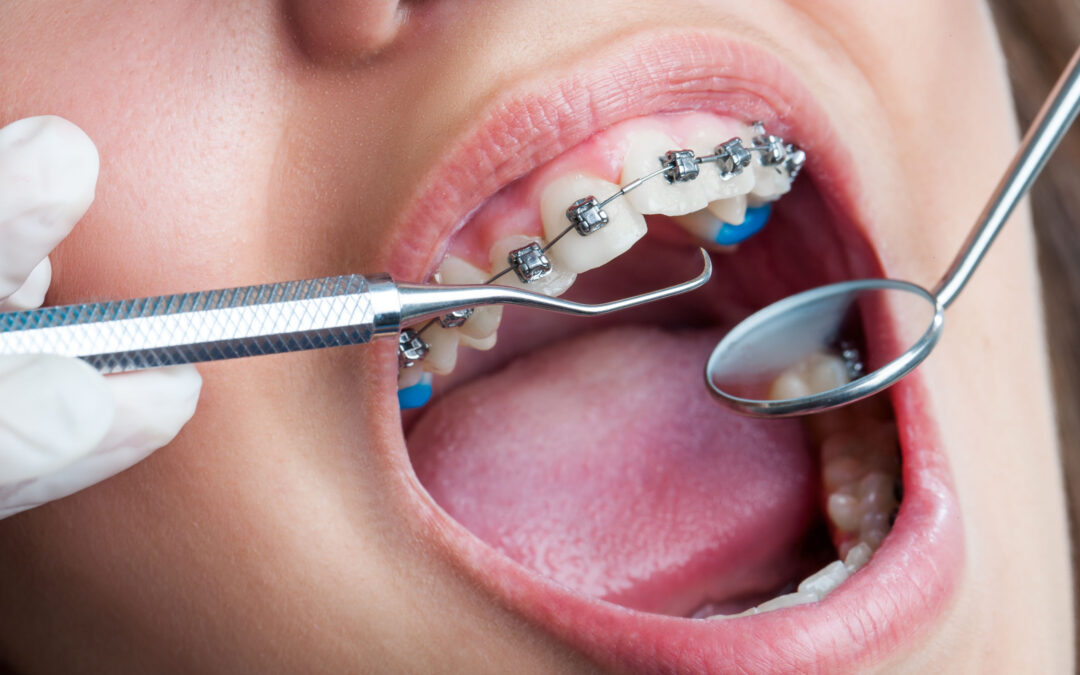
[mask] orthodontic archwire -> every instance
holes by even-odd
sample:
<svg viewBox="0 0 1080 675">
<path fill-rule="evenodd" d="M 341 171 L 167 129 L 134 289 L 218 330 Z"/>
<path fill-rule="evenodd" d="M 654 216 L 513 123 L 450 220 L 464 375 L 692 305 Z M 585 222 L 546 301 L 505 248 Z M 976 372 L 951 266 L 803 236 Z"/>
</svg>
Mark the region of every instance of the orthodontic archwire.
<svg viewBox="0 0 1080 675">
<path fill-rule="evenodd" d="M 661 167 L 628 183 L 602 201 L 591 195 L 575 201 L 565 212 L 570 224 L 545 245 L 535 242 L 508 252 L 508 266 L 485 281 L 484 285 L 492 284 L 513 271 L 520 281 L 527 284 L 542 278 L 552 271 L 552 265 L 545 253 L 573 230 L 586 237 L 604 227 L 610 220 L 603 208 L 649 181 L 661 176 L 670 184 L 688 182 L 697 178 L 702 164 L 717 164 L 722 180 L 729 180 L 741 174 L 752 162 L 753 153 L 758 153 L 762 165 L 785 173 L 793 181 L 805 165 L 806 154 L 797 146 L 767 132 L 762 122 L 754 122 L 751 126 L 754 133 L 749 147 L 737 136 L 716 146 L 712 155 L 697 156 L 690 149 L 672 150 L 659 157 Z M 412 368 L 426 357 L 429 347 L 422 337 L 423 333 L 436 324 L 444 328 L 459 328 L 471 317 L 473 309 L 464 309 L 432 319 L 419 328 L 402 330 L 399 337 L 398 360 L 400 369 Z"/>
</svg>

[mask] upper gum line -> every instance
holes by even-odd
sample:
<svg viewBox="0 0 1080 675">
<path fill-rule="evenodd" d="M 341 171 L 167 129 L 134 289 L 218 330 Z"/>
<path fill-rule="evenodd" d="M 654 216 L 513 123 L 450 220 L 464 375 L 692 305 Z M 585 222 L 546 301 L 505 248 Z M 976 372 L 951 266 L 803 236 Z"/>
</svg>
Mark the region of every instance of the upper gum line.
<svg viewBox="0 0 1080 675">
<path fill-rule="evenodd" d="M 539 205 L 544 189 L 559 178 L 577 173 L 597 178 L 616 185 L 620 184 L 624 158 L 633 133 L 656 130 L 666 133 L 679 148 L 686 147 L 688 138 L 705 124 L 714 125 L 722 124 L 730 129 L 712 143 L 716 145 L 734 136 L 747 136 L 748 124 L 733 118 L 702 112 L 678 112 L 657 114 L 624 120 L 596 134 L 510 184 L 491 197 L 473 212 L 466 223 L 452 238 L 447 253 L 485 270 L 489 264 L 489 254 L 494 244 L 509 235 L 518 234 L 539 237 L 543 236 Z M 601 199 L 608 195 L 595 195 Z"/>
</svg>

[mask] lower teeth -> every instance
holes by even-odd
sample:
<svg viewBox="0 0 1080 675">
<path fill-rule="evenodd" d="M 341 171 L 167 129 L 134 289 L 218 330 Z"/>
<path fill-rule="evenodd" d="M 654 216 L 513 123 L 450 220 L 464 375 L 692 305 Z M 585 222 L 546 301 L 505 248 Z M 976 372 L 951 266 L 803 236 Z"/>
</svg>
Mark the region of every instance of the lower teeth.
<svg viewBox="0 0 1080 675">
<path fill-rule="evenodd" d="M 783 594 L 736 614 L 713 613 L 714 603 L 706 603 L 690 616 L 697 618 L 721 619 L 762 613 L 778 609 L 816 602 L 824 598 L 867 563 L 889 532 L 899 506 L 900 454 L 895 425 L 883 401 L 869 400 L 846 408 L 814 416 L 807 421 L 808 428 L 820 452 L 826 516 L 840 557 L 798 583 L 796 591 Z M 777 381 L 777 397 L 808 394 L 838 386 L 846 381 L 843 364 L 837 357 L 819 354 L 780 376 Z"/>
</svg>

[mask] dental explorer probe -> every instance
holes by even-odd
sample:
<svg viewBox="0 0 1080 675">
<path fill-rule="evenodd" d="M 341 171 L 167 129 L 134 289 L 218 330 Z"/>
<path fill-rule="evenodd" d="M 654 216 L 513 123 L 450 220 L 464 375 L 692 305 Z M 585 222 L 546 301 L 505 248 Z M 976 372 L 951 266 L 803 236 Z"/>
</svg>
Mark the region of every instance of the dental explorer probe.
<svg viewBox="0 0 1080 675">
<path fill-rule="evenodd" d="M 175 365 L 356 344 L 397 336 L 405 325 L 472 307 L 488 305 L 514 305 L 588 317 L 610 313 L 683 294 L 703 286 L 711 278 L 712 266 L 708 253 L 702 248 L 703 271 L 692 279 L 670 287 L 602 304 L 584 304 L 508 287 L 491 285 L 463 286 L 398 283 L 384 275 L 369 277 L 353 275 L 119 301 L 47 307 L 35 310 L 0 313 L 0 355 L 47 353 L 81 358 L 104 374 Z"/>
<path fill-rule="evenodd" d="M 1014 157 L 952 263 L 932 291 L 910 282 L 891 279 L 865 279 L 831 284 L 800 293 L 763 308 L 740 323 L 722 339 L 712 353 L 705 368 L 705 382 L 717 400 L 738 413 L 759 417 L 782 417 L 806 414 L 841 407 L 882 391 L 909 373 L 931 353 L 944 327 L 944 311 L 961 292 L 1022 197 L 1026 194 L 1080 112 L 1080 52 L 1078 48 L 1035 118 Z M 828 390 L 779 400 L 768 397 L 770 386 L 780 374 L 796 368 L 821 351 L 838 351 L 845 359 L 851 381 Z M 849 359 L 847 354 L 859 354 L 847 341 L 860 317 L 878 320 L 891 330 L 877 332 L 871 345 L 877 368 L 867 373 L 858 358 Z"/>
</svg>

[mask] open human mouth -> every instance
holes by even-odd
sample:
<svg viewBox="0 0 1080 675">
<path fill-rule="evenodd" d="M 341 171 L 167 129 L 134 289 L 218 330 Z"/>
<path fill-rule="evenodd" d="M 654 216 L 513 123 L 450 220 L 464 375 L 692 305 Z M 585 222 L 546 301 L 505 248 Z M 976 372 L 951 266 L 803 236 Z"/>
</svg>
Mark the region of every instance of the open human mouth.
<svg viewBox="0 0 1080 675">
<path fill-rule="evenodd" d="M 947 604 L 962 558 L 955 503 L 933 427 L 921 408 L 919 380 L 909 379 L 891 396 L 803 422 L 743 419 L 711 401 L 701 380 L 710 347 L 740 318 L 771 301 L 820 284 L 883 273 L 859 222 L 852 159 L 810 95 L 771 56 L 706 35 L 646 35 L 584 69 L 511 97 L 452 153 L 443 170 L 459 179 L 440 183 L 445 228 L 402 227 L 415 269 L 443 283 L 480 283 L 500 273 L 511 253 L 552 241 L 567 225 L 567 207 L 590 195 L 601 199 L 655 168 L 658 157 L 682 148 L 706 156 L 729 138 L 762 145 L 750 119 L 804 148 L 810 158 L 804 176 L 758 158 L 737 176 L 722 177 L 705 164 L 694 181 L 655 181 L 605 206 L 606 225 L 591 236 L 568 236 L 548 250 L 552 270 L 531 282 L 515 272 L 498 281 L 591 302 L 620 297 L 678 279 L 703 243 L 714 250 L 715 279 L 705 290 L 630 314 L 592 322 L 493 309 L 423 331 L 428 353 L 398 376 L 403 389 L 432 386 L 433 400 L 402 418 L 414 474 L 437 505 L 459 563 L 505 603 L 607 667 L 644 670 L 848 670 L 886 659 L 891 650 L 929 629 Z M 834 386 L 847 376 L 843 363 L 824 355 L 777 380 L 778 394 Z M 531 106 L 546 105 L 568 84 L 610 92 L 615 80 L 620 97 L 565 99 L 562 115 L 536 115 Z M 469 185 L 463 165 L 480 158 L 491 174 Z"/>
</svg>

